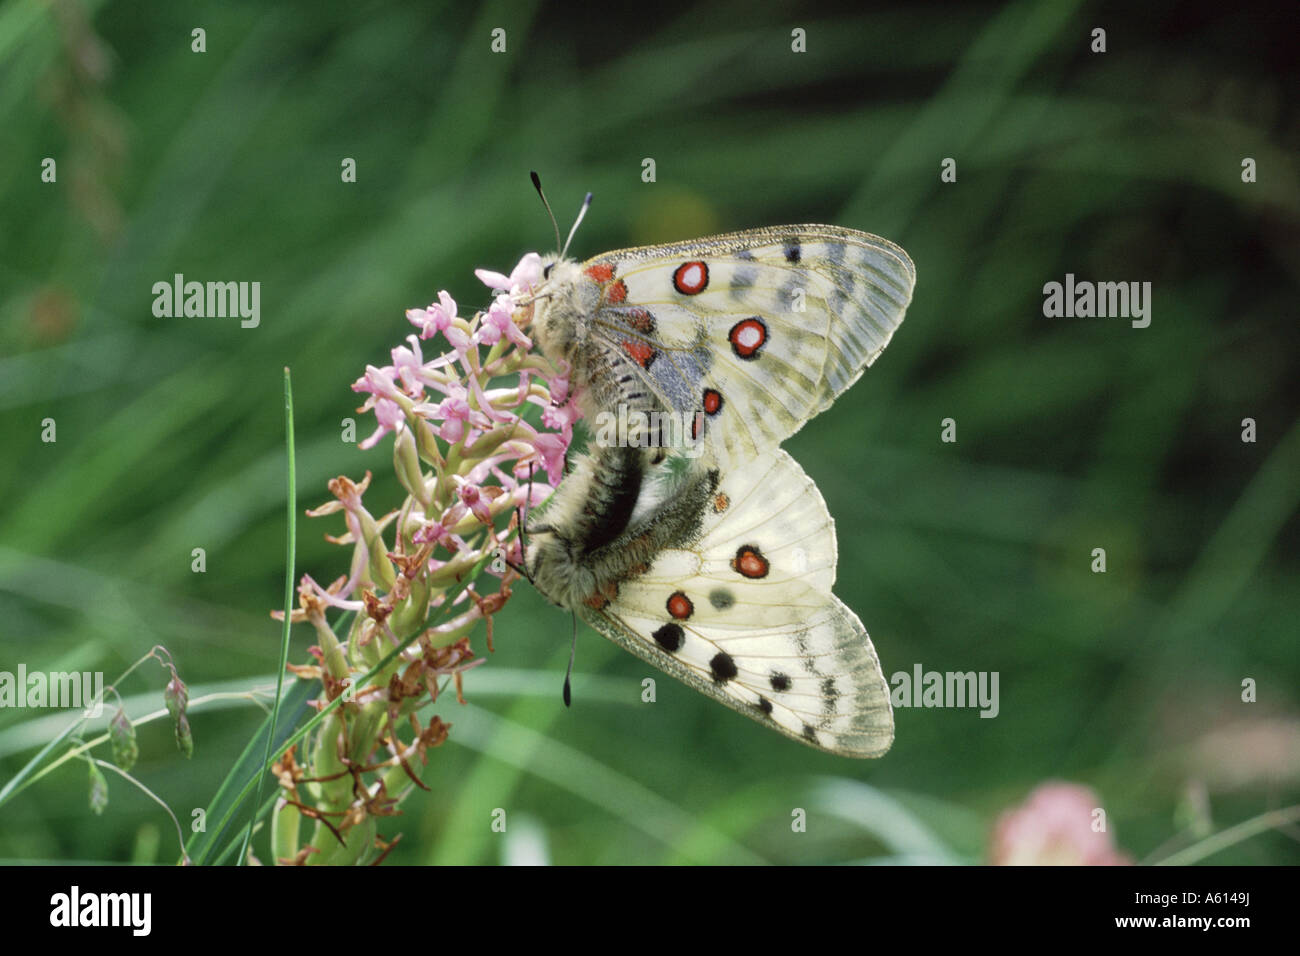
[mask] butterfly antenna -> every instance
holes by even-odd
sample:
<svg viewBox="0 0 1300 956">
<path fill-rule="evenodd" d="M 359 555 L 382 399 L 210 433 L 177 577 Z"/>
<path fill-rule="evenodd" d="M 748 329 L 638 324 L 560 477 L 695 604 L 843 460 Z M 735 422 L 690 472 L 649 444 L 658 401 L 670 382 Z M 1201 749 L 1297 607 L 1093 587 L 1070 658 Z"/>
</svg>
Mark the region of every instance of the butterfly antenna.
<svg viewBox="0 0 1300 956">
<path fill-rule="evenodd" d="M 562 250 L 560 254 L 562 258 L 567 252 L 568 247 L 571 242 L 573 237 L 584 218 L 591 204 L 593 197 L 593 193 L 587 192 L 586 196 Z"/>
<path fill-rule="evenodd" d="M 557 222 L 549 204 L 544 194 L 540 181 L 540 177 L 536 171 L 530 171 L 530 176 L 533 184 L 537 192 L 552 223 L 555 234 L 556 248 L 560 248 L 560 235 Z"/>
<path fill-rule="evenodd" d="M 563 699 L 566 707 L 571 707 L 571 679 L 576 652 L 577 624 L 575 613 L 572 617 L 573 623 L 573 633 L 571 647 L 571 651 L 563 688 Z"/>
</svg>

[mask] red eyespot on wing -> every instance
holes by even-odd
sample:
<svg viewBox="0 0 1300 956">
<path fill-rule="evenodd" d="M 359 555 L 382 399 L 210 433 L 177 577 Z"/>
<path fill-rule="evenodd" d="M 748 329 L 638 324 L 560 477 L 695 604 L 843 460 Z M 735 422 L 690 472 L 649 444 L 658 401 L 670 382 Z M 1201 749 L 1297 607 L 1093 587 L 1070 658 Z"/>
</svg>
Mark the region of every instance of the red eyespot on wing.
<svg viewBox="0 0 1300 956">
<path fill-rule="evenodd" d="M 721 409 L 723 405 L 723 400 L 721 394 L 717 391 L 713 389 L 705 389 L 703 396 L 703 408 L 705 412 L 711 416 L 716 415 Z"/>
<path fill-rule="evenodd" d="M 676 591 L 667 600 L 667 610 L 672 617 L 678 620 L 687 620 L 693 613 L 693 603 L 682 591 Z"/>
<path fill-rule="evenodd" d="M 674 288 L 683 295 L 697 295 L 707 287 L 709 277 L 708 268 L 705 262 L 698 260 L 682 263 L 675 271 L 673 277 Z"/>
<path fill-rule="evenodd" d="M 638 332 L 647 335 L 653 334 L 655 330 L 654 318 L 648 311 L 642 308 L 634 308 L 627 311 L 624 315 L 629 326 Z"/>
<path fill-rule="evenodd" d="M 735 558 L 731 562 L 732 568 L 745 577 L 753 579 L 763 578 L 769 573 L 770 565 L 768 561 L 757 547 L 750 545 L 743 545 L 737 550 Z"/>
<path fill-rule="evenodd" d="M 713 508 L 716 513 L 723 513 L 730 505 L 730 501 L 729 496 L 724 493 L 719 493 L 714 497 Z"/>
<path fill-rule="evenodd" d="M 605 296 L 607 302 L 613 304 L 620 304 L 626 300 L 628 291 L 624 281 L 620 279 L 612 283 L 606 291 Z"/>
<path fill-rule="evenodd" d="M 643 368 L 648 369 L 656 354 L 655 349 L 649 343 L 626 340 L 621 343 L 624 350 Z"/>
<path fill-rule="evenodd" d="M 768 333 L 765 325 L 757 316 L 740 321 L 730 329 L 728 337 L 736 356 L 747 360 L 755 358 L 760 350 L 766 344 Z"/>
<path fill-rule="evenodd" d="M 613 277 L 614 267 L 610 264 L 595 264 L 584 269 L 584 274 L 596 282 L 602 284 L 608 282 Z"/>
</svg>

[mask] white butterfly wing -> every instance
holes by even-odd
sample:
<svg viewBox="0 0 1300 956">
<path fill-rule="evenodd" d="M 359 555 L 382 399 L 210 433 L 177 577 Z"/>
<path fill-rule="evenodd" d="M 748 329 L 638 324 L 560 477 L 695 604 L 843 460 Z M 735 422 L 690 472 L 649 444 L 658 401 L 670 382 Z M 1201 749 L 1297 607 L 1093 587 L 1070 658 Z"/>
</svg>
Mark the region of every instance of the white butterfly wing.
<svg viewBox="0 0 1300 956">
<path fill-rule="evenodd" d="M 662 550 L 645 573 L 620 583 L 617 596 L 601 609 L 583 608 L 583 616 L 597 630 L 626 649 L 705 694 L 793 738 L 831 752 L 856 757 L 881 756 L 893 741 L 893 721 L 888 688 L 869 637 L 857 616 L 831 593 L 835 575 L 836 545 L 833 522 L 814 483 L 785 452 L 775 448 L 754 461 L 723 476 L 712 506 L 705 511 L 699 540 L 688 549 Z"/>
<path fill-rule="evenodd" d="M 621 284 L 596 313 L 595 331 L 611 350 L 623 349 L 638 359 L 633 369 L 664 405 L 689 422 L 702 409 L 705 435 L 724 463 L 740 462 L 782 442 L 854 383 L 885 347 L 904 317 L 915 282 L 915 268 L 906 253 L 891 242 L 866 233 L 827 225 L 796 225 L 761 228 L 682 243 L 615 251 L 596 257 L 584 266 L 612 266 L 608 281 Z"/>
</svg>

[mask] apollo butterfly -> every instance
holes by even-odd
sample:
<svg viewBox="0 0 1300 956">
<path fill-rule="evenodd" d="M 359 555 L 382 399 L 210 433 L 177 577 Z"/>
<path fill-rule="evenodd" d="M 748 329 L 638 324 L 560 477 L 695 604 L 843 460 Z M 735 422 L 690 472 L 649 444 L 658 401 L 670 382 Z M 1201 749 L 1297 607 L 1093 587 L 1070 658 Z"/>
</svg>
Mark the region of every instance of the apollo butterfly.
<svg viewBox="0 0 1300 956">
<path fill-rule="evenodd" d="M 797 740 L 834 753 L 862 757 L 881 756 L 893 741 L 890 696 L 874 648 L 860 620 L 832 594 L 837 553 L 833 522 L 815 485 L 778 445 L 850 386 L 887 346 L 911 299 L 916 270 L 904 250 L 880 237 L 829 225 L 765 227 L 688 242 L 608 252 L 581 264 L 558 255 L 546 264 L 543 281 L 521 303 L 542 352 L 566 364 L 588 420 L 618 408 L 678 415 L 702 448 L 688 459 L 627 443 L 595 443 L 561 483 L 530 532 L 524 568 L 543 595 L 561 607 L 572 608 L 606 637 L 703 693 Z"/>
</svg>

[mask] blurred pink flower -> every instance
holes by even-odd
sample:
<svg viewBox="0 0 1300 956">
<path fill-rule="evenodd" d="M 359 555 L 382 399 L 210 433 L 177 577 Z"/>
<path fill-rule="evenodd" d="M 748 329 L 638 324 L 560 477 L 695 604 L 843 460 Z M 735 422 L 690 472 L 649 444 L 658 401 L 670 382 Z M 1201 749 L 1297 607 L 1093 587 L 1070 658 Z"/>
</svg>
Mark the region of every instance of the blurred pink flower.
<svg viewBox="0 0 1300 956">
<path fill-rule="evenodd" d="M 371 394 L 376 397 L 385 397 L 391 400 L 397 400 L 404 394 L 395 381 L 396 370 L 390 367 L 381 368 L 368 365 L 366 369 L 366 373 L 351 386 L 353 391 Z"/>
<path fill-rule="evenodd" d="M 405 312 L 409 321 L 421 329 L 421 339 L 432 338 L 438 332 L 446 332 L 456 316 L 457 304 L 445 290 L 439 292 L 439 301 L 430 305 L 427 309 L 410 309 Z"/>
<path fill-rule="evenodd" d="M 438 431 L 440 437 L 452 444 L 460 441 L 464 436 L 465 426 L 470 414 L 470 409 L 466 400 L 461 397 L 452 396 L 447 398 L 437 406 L 434 418 L 441 418 L 442 423 Z"/>
<path fill-rule="evenodd" d="M 391 350 L 393 365 L 397 378 L 408 395 L 418 397 L 423 394 L 423 386 L 420 380 L 420 376 L 424 363 L 418 339 L 415 335 L 410 335 L 406 337 L 411 347 L 398 346 Z"/>
<path fill-rule="evenodd" d="M 553 485 L 557 485 L 563 477 L 565 460 L 569 442 L 567 437 L 561 434 L 547 433 L 540 433 L 534 439 L 533 444 L 547 474 L 549 482 Z"/>
<path fill-rule="evenodd" d="M 517 264 L 509 277 L 494 271 L 483 269 L 475 269 L 475 275 L 490 288 L 497 291 L 508 291 L 512 296 L 531 291 L 532 287 L 539 282 L 542 276 L 542 259 L 537 253 L 527 253 Z"/>
<path fill-rule="evenodd" d="M 581 417 L 581 413 L 576 404 L 570 401 L 560 405 L 550 404 L 542 413 L 542 423 L 548 428 L 561 432 L 567 440 L 571 440 L 573 423 Z"/>
<path fill-rule="evenodd" d="M 1002 813 L 994 827 L 989 854 L 993 865 L 1068 865 L 1099 866 L 1131 864 L 1131 859 L 1117 849 L 1108 830 L 1095 828 L 1105 817 L 1096 794 L 1085 786 L 1061 782 L 1048 782 L 1037 787 L 1020 806 Z"/>
<path fill-rule="evenodd" d="M 494 345 L 504 336 L 511 342 L 525 350 L 531 348 L 531 342 L 520 330 L 513 318 L 515 306 L 510 296 L 501 294 L 491 305 L 480 326 L 479 339 L 483 344 Z"/>
<path fill-rule="evenodd" d="M 569 375 L 571 371 L 567 363 L 561 362 L 561 367 L 557 375 L 550 377 L 549 386 L 552 402 L 556 404 L 563 404 L 568 400 L 570 382 Z"/>
<path fill-rule="evenodd" d="M 405 426 L 405 417 L 401 407 L 391 400 L 384 398 L 373 400 L 373 406 L 378 426 L 372 434 L 358 444 L 360 449 L 367 450 L 375 446 L 388 432 L 400 432 Z"/>
</svg>

